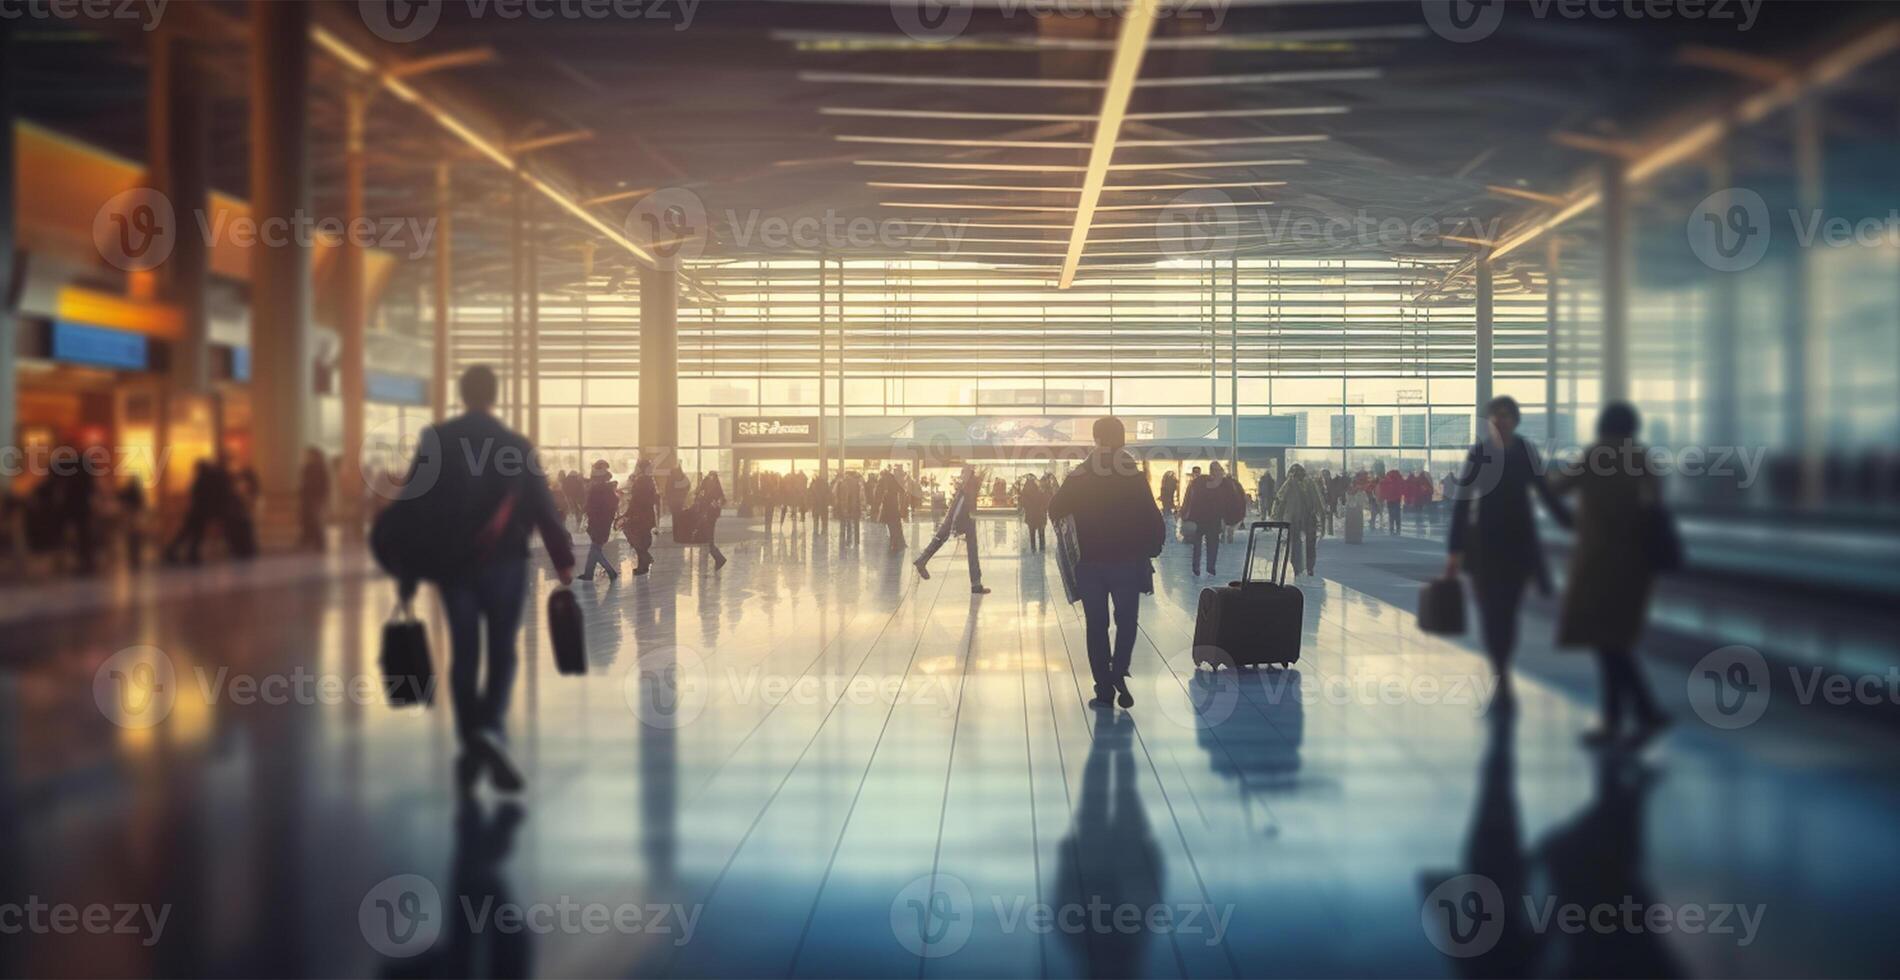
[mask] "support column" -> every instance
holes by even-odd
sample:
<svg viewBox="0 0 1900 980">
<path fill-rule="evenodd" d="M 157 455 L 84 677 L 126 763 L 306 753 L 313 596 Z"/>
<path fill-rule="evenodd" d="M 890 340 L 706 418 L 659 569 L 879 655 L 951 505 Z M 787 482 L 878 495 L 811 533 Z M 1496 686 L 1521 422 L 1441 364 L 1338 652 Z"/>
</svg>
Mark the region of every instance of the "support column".
<svg viewBox="0 0 1900 980">
<path fill-rule="evenodd" d="M 1602 333 L 1600 341 L 1602 403 L 1627 400 L 1630 396 L 1628 325 L 1629 269 L 1629 193 L 1623 160 L 1612 158 L 1605 161 L 1602 183 Z"/>
<path fill-rule="evenodd" d="M 678 434 L 678 278 L 675 270 L 641 268 L 640 273 L 640 361 L 638 417 L 642 452 L 654 460 L 656 474 L 669 474 L 677 464 Z"/>
<path fill-rule="evenodd" d="M 177 234 L 170 256 L 156 268 L 161 296 L 183 314 L 181 337 L 170 346 L 171 390 L 199 397 L 210 392 L 209 341 L 205 297 L 208 274 L 208 244 L 203 235 L 196 234 L 198 212 L 208 207 L 208 128 L 204 93 L 208 87 L 189 44 L 175 28 L 162 26 L 149 36 L 147 184 L 170 201 L 181 229 L 193 233 Z"/>
<path fill-rule="evenodd" d="M 1705 404 L 1709 416 L 1704 436 L 1710 447 L 1732 447 L 1737 445 L 1739 422 L 1738 376 L 1740 371 L 1737 332 L 1739 316 L 1739 277 L 1736 273 L 1710 270 L 1711 299 L 1705 331 L 1704 362 L 1707 370 Z M 1707 179 L 1710 192 L 1730 187 L 1733 181 L 1732 144 L 1725 140 L 1710 157 Z M 1703 484 L 1714 490 L 1717 481 L 1705 480 Z"/>
<path fill-rule="evenodd" d="M 250 387 L 253 454 L 265 497 L 266 529 L 294 529 L 301 456 L 311 437 L 313 420 L 310 345 L 310 249 L 294 237 L 275 245 L 259 241 L 252 252 L 252 381 Z M 251 33 L 250 202 L 256 221 L 291 223 L 308 207 L 307 114 L 309 5 L 256 0 L 249 7 Z"/>
<path fill-rule="evenodd" d="M 524 294 L 524 184 L 517 170 L 510 180 L 510 262 L 511 284 L 510 318 L 506 333 L 505 380 L 507 412 L 505 416 L 517 431 L 522 426 L 520 361 L 525 313 Z"/>
<path fill-rule="evenodd" d="M 1546 370 L 1545 385 L 1546 451 L 1556 449 L 1559 432 L 1557 404 L 1558 398 L 1558 357 L 1561 244 L 1554 230 L 1546 235 Z"/>
<path fill-rule="evenodd" d="M 824 433 L 828 402 L 826 389 L 827 381 L 827 325 L 829 317 L 828 286 L 829 258 L 822 250 L 819 255 L 818 268 L 818 358 L 819 422 L 817 429 L 818 477 L 826 476 L 828 466 L 827 446 Z"/>
<path fill-rule="evenodd" d="M 450 403 L 450 389 L 454 382 L 450 375 L 453 362 L 449 351 L 452 262 L 452 181 L 450 163 L 445 159 L 437 164 L 436 185 L 437 230 L 434 240 L 436 249 L 434 277 L 434 333 L 432 393 L 432 408 L 434 420 L 439 423 L 447 417 Z"/>
<path fill-rule="evenodd" d="M 527 321 L 525 340 L 526 395 L 524 408 L 526 415 L 525 430 L 533 444 L 539 445 L 540 382 L 539 357 L 539 301 L 541 289 L 538 260 L 538 252 L 540 225 L 535 212 L 534 199 L 530 196 L 524 203 L 528 224 L 525 244 L 526 254 L 526 287 Z"/>
<path fill-rule="evenodd" d="M 15 294 L 13 278 L 16 230 L 14 125 L 11 101 L 11 31 L 0 30 L 0 441 L 0 445 L 20 446 L 17 430 L 17 329 L 10 298 Z"/>
<path fill-rule="evenodd" d="M 1238 401 L 1238 265 L 1237 258 L 1230 258 L 1230 306 L 1229 310 L 1230 330 L 1230 450 L 1229 473 L 1233 479 L 1238 480 L 1238 455 L 1240 443 L 1239 428 L 1240 415 Z"/>
<path fill-rule="evenodd" d="M 339 253 L 339 343 L 338 388 L 341 415 L 342 463 L 338 478 L 344 487 L 358 486 L 365 433 L 367 304 L 364 247 L 355 235 L 345 234 Z M 371 93 L 353 84 L 345 91 L 344 227 L 353 227 L 364 217 L 366 158 L 364 131 Z M 363 495 L 347 492 L 341 496 L 341 520 L 348 541 L 362 532 Z"/>
<path fill-rule="evenodd" d="M 1476 296 L 1475 301 L 1475 409 L 1477 429 L 1481 436 L 1484 431 L 1485 407 L 1493 397 L 1494 353 L 1494 287 L 1492 261 L 1487 249 L 1477 255 L 1475 263 Z"/>
<path fill-rule="evenodd" d="M 1798 446 L 1801 458 L 1800 503 L 1811 508 L 1821 504 L 1825 495 L 1826 412 L 1816 410 L 1816 400 L 1825 399 L 1828 390 L 1824 336 L 1813 302 L 1813 248 L 1798 248 L 1791 252 L 1788 267 L 1790 278 L 1784 326 L 1786 446 Z M 1801 220 L 1809 220 L 1824 207 L 1821 119 L 1816 98 L 1806 95 L 1793 105 L 1793 133 L 1797 202 Z"/>
<path fill-rule="evenodd" d="M 837 338 L 838 370 L 838 392 L 837 460 L 838 472 L 841 476 L 846 470 L 846 373 L 845 365 L 846 347 L 845 268 L 841 260 L 836 305 L 838 328 Z"/>
</svg>

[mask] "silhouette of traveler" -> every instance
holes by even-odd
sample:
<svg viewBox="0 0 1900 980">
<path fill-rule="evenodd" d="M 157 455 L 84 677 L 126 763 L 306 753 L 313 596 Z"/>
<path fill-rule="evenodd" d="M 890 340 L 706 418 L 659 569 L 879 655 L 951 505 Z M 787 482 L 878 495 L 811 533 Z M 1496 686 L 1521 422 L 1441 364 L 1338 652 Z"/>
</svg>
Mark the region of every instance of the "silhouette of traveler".
<svg viewBox="0 0 1900 980">
<path fill-rule="evenodd" d="M 1027 528 L 1026 545 L 1031 552 L 1040 552 L 1046 550 L 1046 530 L 1048 518 L 1048 500 L 1043 492 L 1040 483 L 1033 477 L 1025 479 L 1018 497 L 1021 514 Z"/>
<path fill-rule="evenodd" d="M 585 503 L 587 492 L 585 480 L 577 470 L 564 473 L 559 477 L 562 495 L 565 499 L 565 509 L 574 519 L 576 530 L 583 529 L 585 520 Z"/>
<path fill-rule="evenodd" d="M 1290 524 L 1289 537 L 1290 561 L 1295 577 L 1314 574 L 1321 517 L 1325 504 L 1318 481 L 1308 475 L 1303 465 L 1296 463 L 1289 467 L 1272 508 L 1275 517 Z"/>
<path fill-rule="evenodd" d="M 418 491 L 423 508 L 432 511 L 438 546 L 467 549 L 437 580 L 451 635 L 451 690 L 462 753 L 457 760 L 457 782 L 466 788 L 486 770 L 497 789 L 520 790 L 524 779 L 505 751 L 503 725 L 517 668 L 516 639 L 528 584 L 527 543 L 530 530 L 538 530 L 561 583 L 571 583 L 575 564 L 570 537 L 563 526 L 531 443 L 492 415 L 499 384 L 492 369 L 479 364 L 465 371 L 458 386 L 467 412 L 423 431 L 406 486 L 424 487 L 418 480 L 425 464 L 437 468 L 434 484 Z M 487 639 L 486 676 L 482 684 L 482 628 L 485 622 Z M 402 582 L 403 596 L 413 595 L 415 580 Z"/>
<path fill-rule="evenodd" d="M 1649 528 L 1644 515 L 1661 503 L 1661 480 L 1647 467 L 1647 450 L 1635 440 L 1641 422 L 1633 406 L 1618 401 L 1605 407 L 1598 419 L 1596 440 L 1577 465 L 1559 468 L 1549 481 L 1555 495 L 1577 495 L 1576 530 L 1559 622 L 1559 645 L 1594 648 L 1602 677 L 1603 707 L 1600 727 L 1584 734 L 1586 743 L 1605 746 L 1622 738 L 1625 722 L 1634 724 L 1629 736 L 1636 745 L 1646 742 L 1667 726 L 1667 718 L 1657 706 L 1635 660 L 1634 650 L 1646 621 L 1652 578 L 1644 536 Z"/>
<path fill-rule="evenodd" d="M 649 573 L 653 563 L 650 549 L 653 543 L 653 533 L 658 523 L 659 495 L 651 474 L 651 462 L 645 459 L 636 461 L 634 473 L 629 479 L 627 489 L 628 504 L 621 524 L 630 545 L 635 551 L 638 560 L 633 574 L 637 576 Z"/>
<path fill-rule="evenodd" d="M 604 549 L 611 537 L 619 503 L 619 495 L 607 460 L 597 460 L 593 466 L 587 488 L 584 507 L 590 543 L 587 557 L 579 579 L 591 581 L 596 566 L 605 571 L 610 581 L 618 582 L 619 570 L 606 559 Z"/>
<path fill-rule="evenodd" d="M 1522 415 L 1514 399 L 1502 395 L 1486 405 L 1487 430 L 1484 438 L 1470 448 L 1456 487 L 1457 494 L 1448 535 L 1447 577 L 1463 571 L 1471 578 L 1480 621 L 1482 641 L 1499 681 L 1494 708 L 1508 712 L 1516 709 L 1509 664 L 1515 647 L 1519 609 L 1526 584 L 1535 583 L 1543 594 L 1551 592 L 1548 575 L 1531 510 L 1530 496 L 1534 490 L 1560 525 L 1570 526 L 1569 511 L 1547 485 L 1540 457 L 1530 443 L 1515 434 Z"/>
<path fill-rule="evenodd" d="M 1161 553 L 1167 533 L 1163 518 L 1134 459 L 1125 449 L 1125 427 L 1118 417 L 1097 418 L 1093 428 L 1094 450 L 1066 478 L 1047 506 L 1052 520 L 1073 519 L 1076 550 L 1075 581 L 1084 614 L 1088 655 L 1095 690 L 1090 706 L 1105 709 L 1117 695 L 1123 708 L 1134 706 L 1126 682 L 1136 636 L 1140 595 L 1154 592 L 1152 559 Z M 1111 603 L 1115 627 L 1112 649 L 1109 634 Z"/>
<path fill-rule="evenodd" d="M 1053 972 L 1082 977 L 1124 977 L 1145 975 L 1155 969 L 1145 958 L 1158 930 L 1144 927 L 1128 928 L 1119 911 L 1125 909 L 1151 910 L 1159 907 L 1165 893 L 1163 856 L 1154 836 L 1142 798 L 1133 743 L 1134 721 L 1127 717 L 1103 717 L 1095 726 L 1083 772 L 1069 836 L 1060 843 L 1049 905 L 1064 912 L 1060 933 L 1076 960 L 1073 968 Z"/>
<path fill-rule="evenodd" d="M 963 535 L 972 594 L 979 595 L 988 594 L 992 591 L 982 584 L 980 562 L 974 520 L 980 481 L 974 465 L 965 464 L 962 469 L 955 495 L 950 503 L 948 512 L 936 531 L 930 543 L 913 563 L 922 578 L 929 580 L 928 562 L 953 535 Z"/>
<path fill-rule="evenodd" d="M 726 498 L 717 472 L 709 471 L 700 481 L 697 487 L 693 505 L 703 523 L 705 542 L 709 554 L 714 558 L 714 570 L 722 569 L 728 560 L 718 547 L 714 536 L 717 522 L 726 503 Z"/>
<path fill-rule="evenodd" d="M 331 493 L 329 468 L 321 450 L 313 447 L 307 449 L 301 476 L 299 505 L 300 525 L 299 548 L 320 551 L 325 549 L 323 513 Z"/>
<path fill-rule="evenodd" d="M 879 482 L 876 497 L 877 514 L 881 522 L 887 526 L 889 541 L 889 550 L 894 553 L 902 550 L 907 546 L 901 527 L 906 515 L 906 496 L 902 483 L 892 470 L 886 468 Z"/>
</svg>

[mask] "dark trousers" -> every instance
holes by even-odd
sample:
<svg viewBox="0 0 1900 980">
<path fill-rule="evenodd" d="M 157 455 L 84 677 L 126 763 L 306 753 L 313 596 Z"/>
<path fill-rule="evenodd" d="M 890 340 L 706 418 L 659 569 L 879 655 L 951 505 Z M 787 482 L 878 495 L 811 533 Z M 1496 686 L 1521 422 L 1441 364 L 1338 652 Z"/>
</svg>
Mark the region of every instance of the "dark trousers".
<svg viewBox="0 0 1900 980">
<path fill-rule="evenodd" d="M 976 533 L 972 532 L 964 535 L 966 556 L 971 587 L 981 586 L 981 573 Z M 916 561 L 920 564 L 927 563 L 953 535 L 946 533 L 934 537 Z"/>
<path fill-rule="evenodd" d="M 1127 675 L 1137 634 L 1137 622 L 1140 596 L 1147 583 L 1149 569 L 1141 562 L 1085 563 L 1076 565 L 1075 580 L 1084 614 L 1087 652 L 1096 695 L 1106 697 L 1118 679 Z M 1115 631 L 1112 647 L 1109 635 L 1111 604 Z"/>
<path fill-rule="evenodd" d="M 813 508 L 814 530 L 818 532 L 823 532 L 828 531 L 829 525 L 829 508 L 821 506 Z"/>
<path fill-rule="evenodd" d="M 1387 510 L 1389 533 L 1395 535 L 1399 534 L 1401 530 L 1401 501 L 1389 501 L 1387 505 Z"/>
<path fill-rule="evenodd" d="M 1521 574 L 1506 574 L 1486 575 L 1481 573 L 1473 577 L 1474 594 L 1478 610 L 1483 645 L 1495 669 L 1502 673 L 1508 668 L 1515 648 L 1520 608 L 1527 582 Z"/>
<path fill-rule="evenodd" d="M 1046 550 L 1046 524 L 1039 523 L 1028 525 L 1028 542 L 1030 550 L 1038 552 Z"/>
<path fill-rule="evenodd" d="M 630 530 L 628 534 L 629 543 L 636 553 L 637 559 L 635 574 L 642 574 L 652 567 L 653 562 L 650 551 L 653 541 L 653 530 L 650 528 Z"/>
<path fill-rule="evenodd" d="M 617 569 L 614 564 L 608 561 L 605 554 L 606 542 L 590 541 L 588 553 L 580 578 L 592 578 L 594 569 L 597 565 L 611 576 L 617 575 Z"/>
<path fill-rule="evenodd" d="M 901 550 L 907 545 L 903 534 L 901 520 L 893 518 L 885 521 L 888 530 L 890 545 L 890 550 L 895 551 Z"/>
<path fill-rule="evenodd" d="M 1602 678 L 1603 694 L 1602 724 L 1605 729 L 1614 730 L 1622 724 L 1626 716 L 1638 723 L 1647 723 L 1657 718 L 1660 712 L 1632 654 L 1628 650 L 1605 648 L 1599 648 L 1596 652 Z"/>
<path fill-rule="evenodd" d="M 322 518 L 322 501 L 304 501 L 300 514 L 300 530 L 299 547 L 314 550 L 323 550 L 325 545 Z"/>
<path fill-rule="evenodd" d="M 715 538 L 716 525 L 719 515 L 718 511 L 708 508 L 712 515 L 708 517 L 705 528 L 707 553 L 717 561 L 724 562 L 725 556 L 717 546 Z"/>
<path fill-rule="evenodd" d="M 485 731 L 500 736 L 518 664 L 516 641 L 523 609 L 528 565 L 524 559 L 509 559 L 486 564 L 459 581 L 443 584 L 440 590 L 451 633 L 451 689 L 457 731 L 465 745 L 471 735 Z M 485 685 L 480 677 L 482 661 L 482 625 L 488 629 Z"/>
<path fill-rule="evenodd" d="M 1220 534 L 1218 526 L 1197 525 L 1197 531 L 1190 537 L 1191 549 L 1191 568 L 1198 570 L 1201 566 L 1201 556 L 1205 546 L 1206 560 L 1205 570 L 1210 574 L 1215 573 L 1220 541 Z"/>
<path fill-rule="evenodd" d="M 1303 525 L 1294 527 L 1288 532 L 1289 566 L 1294 574 L 1313 574 L 1317 556 L 1318 528 L 1316 520 L 1309 520 Z"/>
<path fill-rule="evenodd" d="M 860 519 L 853 517 L 840 517 L 840 545 L 856 544 L 860 538 Z"/>
</svg>

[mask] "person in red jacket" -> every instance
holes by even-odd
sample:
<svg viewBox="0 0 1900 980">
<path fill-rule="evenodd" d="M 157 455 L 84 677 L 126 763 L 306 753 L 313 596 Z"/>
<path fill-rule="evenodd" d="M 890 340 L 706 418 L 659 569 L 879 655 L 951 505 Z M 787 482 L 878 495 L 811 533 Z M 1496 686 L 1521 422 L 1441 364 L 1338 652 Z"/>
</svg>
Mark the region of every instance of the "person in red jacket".
<svg viewBox="0 0 1900 980">
<path fill-rule="evenodd" d="M 1405 491 L 1403 478 L 1396 469 L 1386 471 L 1379 483 L 1377 493 L 1379 500 L 1385 504 L 1388 534 L 1396 535 L 1400 533 L 1401 506 Z"/>
</svg>

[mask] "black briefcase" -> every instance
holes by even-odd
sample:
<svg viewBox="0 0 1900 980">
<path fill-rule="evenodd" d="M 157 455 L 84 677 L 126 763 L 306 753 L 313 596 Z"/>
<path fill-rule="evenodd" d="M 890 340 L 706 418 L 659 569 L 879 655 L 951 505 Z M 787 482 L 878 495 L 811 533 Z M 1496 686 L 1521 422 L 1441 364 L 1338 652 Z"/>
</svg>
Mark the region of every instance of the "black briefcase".
<svg viewBox="0 0 1900 980">
<path fill-rule="evenodd" d="M 1452 636 L 1461 635 L 1466 631 L 1464 597 L 1461 582 L 1455 577 L 1444 577 L 1426 583 L 1420 588 L 1417 615 L 1419 629 L 1424 633 Z"/>
<path fill-rule="evenodd" d="M 1242 579 L 1225 587 L 1207 587 L 1200 593 L 1194 630 L 1192 656 L 1196 667 L 1288 665 L 1298 662 L 1304 616 L 1304 594 L 1298 587 L 1284 584 L 1285 569 L 1291 558 L 1285 541 L 1292 525 L 1279 521 L 1254 521 L 1250 526 L 1246 561 Z M 1279 531 L 1267 580 L 1255 580 L 1253 574 L 1257 535 L 1261 529 L 1274 529 Z"/>
<path fill-rule="evenodd" d="M 547 607 L 547 619 L 556 667 L 561 675 L 582 675 L 586 673 L 586 655 L 582 612 L 571 589 L 563 587 L 556 590 L 549 597 Z"/>
<path fill-rule="evenodd" d="M 426 628 L 410 611 L 408 603 L 399 603 L 395 613 L 384 628 L 380 658 L 386 696 L 390 706 L 433 705 L 434 699 L 435 677 Z"/>
</svg>

